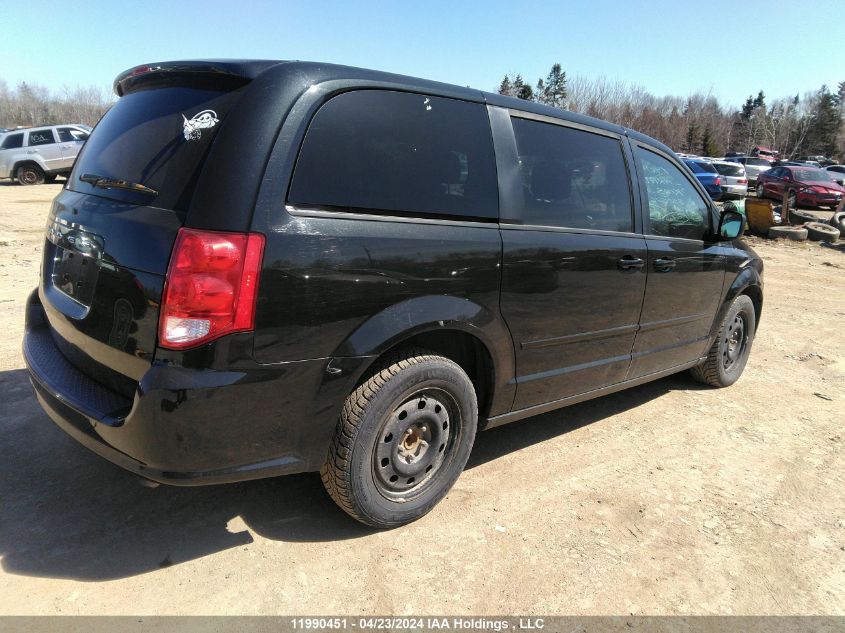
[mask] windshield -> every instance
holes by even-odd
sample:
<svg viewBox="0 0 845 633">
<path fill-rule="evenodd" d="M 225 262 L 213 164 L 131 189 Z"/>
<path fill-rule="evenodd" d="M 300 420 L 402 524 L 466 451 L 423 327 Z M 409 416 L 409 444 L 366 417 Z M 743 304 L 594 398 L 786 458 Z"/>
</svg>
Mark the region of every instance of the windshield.
<svg viewBox="0 0 845 633">
<path fill-rule="evenodd" d="M 134 92 L 122 97 L 103 117 L 84 146 L 68 183 L 68 189 L 138 204 L 148 204 L 180 212 L 186 211 L 203 164 L 220 123 L 230 108 L 238 91 L 228 92 L 202 87 L 171 86 Z M 141 185 L 157 194 L 153 200 L 147 195 L 140 195 L 137 188 L 105 188 L 96 184 L 112 180 Z"/>
<path fill-rule="evenodd" d="M 806 182 L 821 182 L 828 183 L 833 181 L 827 172 L 819 169 L 791 169 L 792 173 L 795 180 Z"/>
</svg>

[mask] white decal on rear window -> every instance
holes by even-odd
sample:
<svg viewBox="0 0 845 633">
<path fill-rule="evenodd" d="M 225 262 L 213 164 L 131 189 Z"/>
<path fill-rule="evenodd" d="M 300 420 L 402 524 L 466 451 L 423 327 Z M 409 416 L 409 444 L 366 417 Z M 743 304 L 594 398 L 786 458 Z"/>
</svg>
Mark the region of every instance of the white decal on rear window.
<svg viewBox="0 0 845 633">
<path fill-rule="evenodd" d="M 213 128 L 219 121 L 216 112 L 212 110 L 204 110 L 195 115 L 189 120 L 183 114 L 184 125 L 183 123 L 184 138 L 189 141 L 199 140 L 202 135 L 202 130 Z"/>
</svg>

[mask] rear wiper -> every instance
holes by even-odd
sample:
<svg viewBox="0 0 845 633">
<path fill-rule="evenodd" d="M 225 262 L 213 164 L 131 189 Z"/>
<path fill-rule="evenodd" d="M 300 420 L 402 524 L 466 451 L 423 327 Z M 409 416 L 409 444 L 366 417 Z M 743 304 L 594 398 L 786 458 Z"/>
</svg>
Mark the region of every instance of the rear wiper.
<svg viewBox="0 0 845 633">
<path fill-rule="evenodd" d="M 120 179 L 109 178 L 93 174 L 84 174 L 79 177 L 81 181 L 86 182 L 95 187 L 107 189 L 122 189 L 155 196 L 159 195 L 157 191 L 142 184 Z"/>
</svg>

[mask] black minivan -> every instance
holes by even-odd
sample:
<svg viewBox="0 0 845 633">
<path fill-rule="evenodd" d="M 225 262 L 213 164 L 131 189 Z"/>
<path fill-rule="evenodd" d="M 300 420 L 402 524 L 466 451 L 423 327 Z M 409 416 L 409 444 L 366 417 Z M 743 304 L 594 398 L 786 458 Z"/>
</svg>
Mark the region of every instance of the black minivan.
<svg viewBox="0 0 845 633">
<path fill-rule="evenodd" d="M 319 470 L 328 493 L 350 516 L 375 527 L 397 526 L 424 515 L 447 493 L 466 463 L 476 432 L 689 369 L 694 378 L 717 387 L 731 385 L 744 370 L 762 308 L 762 262 L 741 240 L 743 217 L 730 207 L 720 212 L 671 150 L 651 138 L 599 120 L 499 95 L 391 74 L 327 64 L 270 61 L 185 61 L 138 66 L 114 81 L 118 100 L 97 125 L 50 210 L 39 286 L 28 301 L 24 354 L 38 399 L 57 425 L 91 450 L 150 481 L 181 485 L 216 483 Z"/>
</svg>

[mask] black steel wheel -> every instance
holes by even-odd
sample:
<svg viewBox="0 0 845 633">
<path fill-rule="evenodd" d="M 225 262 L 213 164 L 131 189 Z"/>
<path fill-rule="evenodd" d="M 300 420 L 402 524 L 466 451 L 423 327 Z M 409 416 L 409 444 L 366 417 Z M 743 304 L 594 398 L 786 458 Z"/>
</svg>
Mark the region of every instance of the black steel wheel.
<svg viewBox="0 0 845 633">
<path fill-rule="evenodd" d="M 37 164 L 27 164 L 19 166 L 16 172 L 16 178 L 21 185 L 30 186 L 32 185 L 43 184 L 45 180 L 45 174 Z"/>
<path fill-rule="evenodd" d="M 447 494 L 466 464 L 475 436 L 478 414 L 475 390 L 467 374 L 452 360 L 421 350 L 406 350 L 394 354 L 380 363 L 348 398 L 341 412 L 336 431 L 321 472 L 322 481 L 329 494 L 342 509 L 360 522 L 379 528 L 395 527 L 417 519 L 427 513 Z"/>
<path fill-rule="evenodd" d="M 717 387 L 728 387 L 739 379 L 747 363 L 756 329 L 756 314 L 753 302 L 747 295 L 739 295 L 733 301 L 724 317 L 716 337 L 707 354 L 706 360 L 691 370 L 692 376 L 700 382 Z"/>
<path fill-rule="evenodd" d="M 733 320 L 727 326 L 724 344 L 720 346 L 722 354 L 724 369 L 729 372 L 743 356 L 748 343 L 747 336 L 746 321 L 747 315 L 740 312 L 735 314 Z"/>
<path fill-rule="evenodd" d="M 453 396 L 444 391 L 436 390 L 424 390 L 414 394 L 392 412 L 385 421 L 381 433 L 381 440 L 375 444 L 372 463 L 374 479 L 379 492 L 389 499 L 403 499 L 420 493 L 437 479 L 439 471 L 452 451 L 457 436 L 449 425 L 451 418 L 461 417 Z"/>
</svg>

